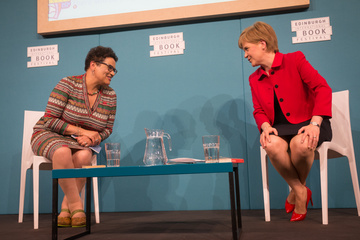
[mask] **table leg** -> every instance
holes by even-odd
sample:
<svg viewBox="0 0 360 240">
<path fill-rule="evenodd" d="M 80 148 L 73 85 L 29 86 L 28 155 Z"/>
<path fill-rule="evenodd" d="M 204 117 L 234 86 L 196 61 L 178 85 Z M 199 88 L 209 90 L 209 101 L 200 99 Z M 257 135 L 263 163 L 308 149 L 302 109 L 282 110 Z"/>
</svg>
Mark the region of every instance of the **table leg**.
<svg viewBox="0 0 360 240">
<path fill-rule="evenodd" d="M 236 221 L 237 221 L 236 217 L 235 204 L 235 200 L 234 185 L 234 181 L 233 172 L 230 172 L 228 173 L 229 177 L 230 198 L 231 210 L 232 228 L 232 230 L 233 240 L 238 240 L 238 230 Z"/>
<path fill-rule="evenodd" d="M 58 179 L 53 178 L 52 195 L 52 240 L 57 240 L 57 234 L 58 236 L 57 227 L 57 221 L 58 203 Z"/>
<path fill-rule="evenodd" d="M 86 179 L 86 230 L 87 234 L 90 234 L 91 230 L 91 178 L 89 177 L 87 178 Z"/>
<path fill-rule="evenodd" d="M 238 228 L 241 229 L 242 227 L 241 209 L 240 192 L 240 186 L 239 181 L 238 168 L 236 168 L 234 169 L 235 177 L 235 186 L 236 196 L 237 210 L 238 224 Z"/>
</svg>

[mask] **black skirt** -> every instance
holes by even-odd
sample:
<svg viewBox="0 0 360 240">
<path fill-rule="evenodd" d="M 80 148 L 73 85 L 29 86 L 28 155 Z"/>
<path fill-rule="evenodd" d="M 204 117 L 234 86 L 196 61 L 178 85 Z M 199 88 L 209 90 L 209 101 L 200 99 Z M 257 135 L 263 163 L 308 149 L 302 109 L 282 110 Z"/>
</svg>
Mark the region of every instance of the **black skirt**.
<svg viewBox="0 0 360 240">
<path fill-rule="evenodd" d="M 274 91 L 274 102 L 275 118 L 274 123 L 272 127 L 276 129 L 277 129 L 278 133 L 279 136 L 292 139 L 291 138 L 297 135 L 299 129 L 305 126 L 310 124 L 311 119 L 308 120 L 297 124 L 292 124 L 287 120 L 282 111 Z M 332 131 L 330 122 L 328 118 L 324 118 L 320 127 L 320 133 L 318 143 L 317 147 L 318 146 L 319 146 L 325 141 L 331 141 L 332 137 Z"/>
</svg>

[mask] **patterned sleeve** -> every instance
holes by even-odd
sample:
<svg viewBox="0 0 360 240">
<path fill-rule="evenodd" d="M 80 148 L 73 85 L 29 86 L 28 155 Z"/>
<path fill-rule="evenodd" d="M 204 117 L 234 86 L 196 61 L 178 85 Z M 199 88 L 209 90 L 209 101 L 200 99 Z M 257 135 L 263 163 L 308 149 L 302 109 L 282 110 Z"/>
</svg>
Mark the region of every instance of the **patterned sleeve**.
<svg viewBox="0 0 360 240">
<path fill-rule="evenodd" d="M 63 135 L 68 125 L 65 121 L 61 120 L 61 117 L 68 100 L 68 98 L 74 86 L 73 82 L 68 78 L 63 78 L 55 87 L 51 93 L 47 104 L 44 116 L 40 120 L 35 127 L 45 128 L 55 132 Z"/>
<path fill-rule="evenodd" d="M 111 134 L 113 130 L 114 120 L 115 122 L 116 111 L 117 97 L 114 90 L 111 89 L 111 91 L 104 91 L 104 98 L 107 100 L 103 101 L 106 103 L 106 108 L 108 108 L 109 112 L 109 114 L 107 122 L 106 127 L 103 131 L 99 132 L 99 133 L 101 137 L 102 141 L 109 137 Z"/>
</svg>

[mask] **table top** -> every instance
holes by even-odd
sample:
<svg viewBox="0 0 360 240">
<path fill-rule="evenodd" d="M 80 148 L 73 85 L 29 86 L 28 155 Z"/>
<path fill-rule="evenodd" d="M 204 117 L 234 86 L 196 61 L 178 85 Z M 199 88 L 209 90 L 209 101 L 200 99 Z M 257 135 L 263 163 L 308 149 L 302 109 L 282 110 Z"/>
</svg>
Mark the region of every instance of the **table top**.
<svg viewBox="0 0 360 240">
<path fill-rule="evenodd" d="M 112 167 L 90 168 L 62 169 L 56 169 L 52 170 L 52 179 L 61 178 L 71 178 L 94 177 L 109 177 L 132 176 L 159 175 L 186 174 L 213 173 L 226 173 L 233 172 L 237 168 L 238 164 L 230 162 L 225 162 L 223 163 L 206 163 L 184 164 L 159 165 L 151 166 L 147 166 L 143 165 L 139 166 L 128 166 Z"/>
</svg>

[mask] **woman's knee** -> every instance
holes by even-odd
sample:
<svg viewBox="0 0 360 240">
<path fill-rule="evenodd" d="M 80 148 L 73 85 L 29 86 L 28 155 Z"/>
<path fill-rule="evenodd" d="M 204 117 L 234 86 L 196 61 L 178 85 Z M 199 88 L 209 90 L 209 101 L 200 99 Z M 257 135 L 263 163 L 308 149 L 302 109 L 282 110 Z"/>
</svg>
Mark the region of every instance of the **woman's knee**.
<svg viewBox="0 0 360 240">
<path fill-rule="evenodd" d="M 308 143 L 306 139 L 303 143 L 301 140 L 301 135 L 297 135 L 291 140 L 290 145 L 290 152 L 291 150 L 292 154 L 296 154 L 300 156 L 304 156 L 304 157 L 308 156 L 308 155 L 313 153 L 313 150 L 308 148 Z"/>
<path fill-rule="evenodd" d="M 66 147 L 61 147 L 61 148 L 56 149 L 52 157 L 53 165 L 53 167 L 54 169 L 71 167 L 72 163 L 72 153 L 70 148 Z"/>
<path fill-rule="evenodd" d="M 267 147 L 265 149 L 267 153 L 267 154 L 271 159 L 271 157 L 275 157 L 276 155 L 281 154 L 288 152 L 288 144 L 285 140 L 280 137 L 272 135 L 271 138 L 271 142 L 269 143 L 267 143 Z"/>
<path fill-rule="evenodd" d="M 91 162 L 92 154 L 91 150 L 80 150 L 75 153 L 74 153 L 73 157 L 74 165 L 76 168 L 81 168 L 83 166 L 87 166 L 91 165 Z"/>
</svg>

